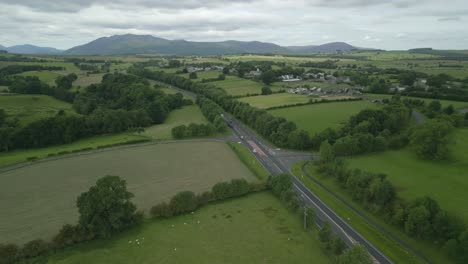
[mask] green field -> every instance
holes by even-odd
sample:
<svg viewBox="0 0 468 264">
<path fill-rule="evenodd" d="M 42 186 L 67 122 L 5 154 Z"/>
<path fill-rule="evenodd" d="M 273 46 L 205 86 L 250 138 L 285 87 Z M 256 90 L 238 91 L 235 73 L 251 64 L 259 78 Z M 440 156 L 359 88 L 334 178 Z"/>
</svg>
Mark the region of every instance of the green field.
<svg viewBox="0 0 468 264">
<path fill-rule="evenodd" d="M 104 74 L 100 73 L 102 74 L 88 74 L 90 75 L 84 74 L 80 74 L 75 82 L 73 82 L 73 86 L 78 87 L 86 87 L 92 84 L 96 84 L 101 83 Z"/>
<path fill-rule="evenodd" d="M 350 116 L 356 114 L 360 111 L 367 108 L 375 108 L 378 106 L 368 101 L 355 101 L 351 102 L 342 102 L 324 103 L 302 106 L 271 110 L 267 111 L 275 116 L 283 117 L 290 121 L 295 122 L 298 128 L 306 130 L 312 135 L 320 132 L 327 128 L 337 128 L 348 120 Z"/>
<path fill-rule="evenodd" d="M 190 190 L 197 192 L 209 190 L 215 183 L 235 178 L 244 178 L 255 181 L 256 177 L 250 171 L 237 157 L 235 153 L 223 142 L 180 142 L 167 144 L 157 144 L 114 149 L 50 161 L 41 162 L 21 168 L 5 172 L 0 174 L 0 192 L 3 196 L 0 200 L 0 242 L 24 242 L 36 238 L 50 238 L 64 223 L 75 223 L 78 218 L 75 202 L 77 197 L 95 183 L 97 179 L 106 175 L 118 175 L 127 181 L 129 190 L 135 194 L 134 202 L 141 209 L 148 210 L 151 206 L 168 199 L 181 190 Z"/>
<path fill-rule="evenodd" d="M 168 117 L 163 124 L 160 124 L 145 128 L 145 130 L 141 135 L 147 136 L 156 139 L 173 139 L 171 132 L 172 128 L 178 126 L 183 125 L 187 125 L 190 123 L 195 123 L 199 124 L 208 122 L 201 112 L 199 107 L 196 105 L 192 105 L 190 106 L 186 106 L 180 109 L 175 110 L 170 113 Z"/>
<path fill-rule="evenodd" d="M 367 220 L 361 215 L 357 213 L 320 186 L 305 176 L 301 169 L 303 163 L 299 163 L 293 166 L 292 171 L 300 180 L 335 212 L 351 226 L 394 262 L 407 264 L 426 263 L 425 261 L 409 251 L 398 243 L 391 239 L 388 235 L 369 224 Z M 351 195 L 344 191 L 334 179 L 329 177 L 324 177 L 318 174 L 310 162 L 306 167 L 309 174 L 313 177 L 342 198 L 350 205 L 381 226 L 415 249 L 423 254 L 434 263 L 452 263 L 442 252 L 439 248 L 431 243 L 415 239 L 409 237 L 400 229 L 381 220 L 379 217 L 369 213 L 363 206 L 352 199 Z"/>
<path fill-rule="evenodd" d="M 287 93 L 278 93 L 280 94 L 275 94 L 264 96 L 257 96 L 240 98 L 239 100 L 243 102 L 248 103 L 252 106 L 258 108 L 263 109 L 272 107 L 285 105 L 289 105 L 308 102 L 311 98 L 304 95 L 293 94 Z"/>
<path fill-rule="evenodd" d="M 197 80 L 196 78 L 195 81 L 202 81 L 202 79 L 207 79 L 218 78 L 219 75 L 223 73 L 219 71 L 204 71 L 202 72 L 196 72 L 197 76 Z M 182 74 L 180 75 L 186 78 L 189 78 L 189 74 L 188 73 L 186 74 Z"/>
<path fill-rule="evenodd" d="M 332 263 L 331 259 L 324 254 L 317 239 L 315 231 L 303 232 L 300 216 L 291 214 L 278 199 L 268 192 L 262 192 L 222 202 L 207 205 L 194 213 L 168 219 L 146 222 L 142 227 L 130 230 L 110 240 L 101 240 L 88 243 L 50 257 L 47 263 L 53 264 L 104 263 L 124 264 L 131 263 L 310 263 L 319 264 Z M 137 238 L 141 244 L 135 243 Z"/>
<path fill-rule="evenodd" d="M 41 81 L 46 83 L 49 84 L 56 84 L 54 83 L 56 79 L 56 78 L 63 75 L 57 72 L 49 71 L 27 71 L 29 72 L 24 72 L 16 75 L 23 76 L 29 76 L 38 77 Z"/>
<path fill-rule="evenodd" d="M 226 76 L 226 80 L 220 81 L 211 82 L 211 84 L 215 85 L 225 90 L 229 95 L 238 96 L 242 96 L 250 94 L 260 94 L 263 86 L 262 84 L 254 81 L 233 76 Z"/>
<path fill-rule="evenodd" d="M 75 114 L 71 104 L 61 101 L 49 96 L 43 95 L 0 95 L 0 108 L 5 110 L 9 118 L 18 118 L 21 126 L 37 120 L 44 118 L 53 116 L 63 109 L 68 114 Z"/>
<path fill-rule="evenodd" d="M 36 149 L 18 150 L 7 152 L 0 152 L 0 167 L 9 165 L 13 163 L 22 162 L 26 161 L 30 157 L 42 158 L 46 158 L 50 154 L 57 154 L 61 152 L 67 152 L 78 151 L 84 149 L 92 148 L 96 148 L 101 146 L 105 146 L 125 143 L 131 141 L 147 139 L 150 140 L 150 138 L 136 134 L 122 133 L 121 134 L 103 135 L 82 139 L 72 143 Z"/>
<path fill-rule="evenodd" d="M 400 195 L 405 198 L 411 199 L 428 195 L 438 201 L 443 208 L 462 217 L 468 222 L 468 208 L 465 203 L 468 199 L 468 151 L 468 129 L 457 129 L 453 134 L 453 140 L 450 146 L 452 158 L 448 161 L 438 162 L 421 160 L 409 149 L 394 151 L 389 151 L 382 153 L 363 156 L 349 159 L 350 166 L 368 171 L 386 173 L 391 182 L 396 185 Z"/>
<path fill-rule="evenodd" d="M 432 99 L 415 97 L 405 96 L 401 96 L 401 100 L 408 99 L 415 99 L 422 100 L 426 102 L 426 104 L 430 103 L 432 101 L 438 101 L 441 103 L 442 107 L 446 107 L 450 105 L 453 105 L 455 109 L 460 109 L 467 108 L 468 106 L 468 102 L 452 101 L 448 100 L 444 100 Z M 374 99 L 391 99 L 393 95 L 381 94 L 372 94 L 366 93 L 363 95 L 365 98 Z"/>
</svg>

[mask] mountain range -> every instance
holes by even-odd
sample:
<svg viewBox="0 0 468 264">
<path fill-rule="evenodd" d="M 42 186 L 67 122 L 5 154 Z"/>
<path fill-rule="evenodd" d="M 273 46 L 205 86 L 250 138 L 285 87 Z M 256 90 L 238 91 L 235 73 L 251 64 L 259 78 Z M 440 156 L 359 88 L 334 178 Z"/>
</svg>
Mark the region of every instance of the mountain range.
<svg viewBox="0 0 468 264">
<path fill-rule="evenodd" d="M 0 49 L 4 49 L 11 53 L 30 54 L 55 54 L 78 55 L 118 55 L 151 54 L 194 55 L 208 55 L 229 54 L 252 53 L 274 53 L 278 54 L 320 52 L 350 51 L 358 48 L 343 42 L 336 42 L 314 46 L 282 46 L 272 43 L 253 41 L 238 41 L 232 40 L 217 42 L 200 42 L 181 40 L 170 40 L 149 35 L 141 35 L 125 34 L 99 38 L 86 44 L 74 47 L 64 51 L 53 48 L 33 46 L 34 45 L 20 45 L 9 47 L 0 47 Z"/>
<path fill-rule="evenodd" d="M 1 46 L 0 44 L 0 50 L 5 50 L 9 52 L 9 53 L 24 54 L 60 54 L 64 52 L 65 51 L 49 47 L 42 47 L 26 44 L 24 45 L 18 45 L 7 47 Z"/>
</svg>

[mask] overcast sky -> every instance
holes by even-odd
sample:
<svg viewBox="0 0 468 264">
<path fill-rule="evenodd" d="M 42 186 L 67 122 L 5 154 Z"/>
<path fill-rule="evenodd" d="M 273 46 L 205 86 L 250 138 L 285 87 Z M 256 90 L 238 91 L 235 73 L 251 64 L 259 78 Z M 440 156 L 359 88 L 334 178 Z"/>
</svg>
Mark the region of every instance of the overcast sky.
<svg viewBox="0 0 468 264">
<path fill-rule="evenodd" d="M 183 39 L 196 41 L 253 40 L 272 42 L 282 45 L 301 45 L 320 44 L 336 41 L 344 41 L 356 46 L 387 49 L 405 49 L 419 47 L 430 47 L 442 49 L 468 49 L 468 0 L 310 0 L 306 1 L 272 0 L 118 0 L 109 1 L 88 0 L 0 0 L 0 45 L 8 46 L 25 43 L 64 49 L 83 44 L 100 37 L 126 33 L 147 34 L 170 39 Z"/>
</svg>

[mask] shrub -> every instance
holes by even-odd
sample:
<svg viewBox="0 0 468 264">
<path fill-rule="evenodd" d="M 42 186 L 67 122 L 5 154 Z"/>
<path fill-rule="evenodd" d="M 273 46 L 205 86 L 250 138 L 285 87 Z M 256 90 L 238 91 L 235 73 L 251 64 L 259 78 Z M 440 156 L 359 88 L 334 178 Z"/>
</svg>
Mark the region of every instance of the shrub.
<svg viewBox="0 0 468 264">
<path fill-rule="evenodd" d="M 29 242 L 25 244 L 21 250 L 21 256 L 27 258 L 35 257 L 40 255 L 44 253 L 48 250 L 48 244 L 44 241 L 40 239 L 38 239 Z"/>
<path fill-rule="evenodd" d="M 215 184 L 212 188 L 212 192 L 216 200 L 220 200 L 225 199 L 230 197 L 230 186 L 228 182 L 222 182 Z"/>
<path fill-rule="evenodd" d="M 167 203 L 163 202 L 164 203 L 161 203 L 152 207 L 150 211 L 150 214 L 154 217 L 156 218 L 161 217 L 169 217 L 173 215 L 173 213 L 171 209 Z"/>
<path fill-rule="evenodd" d="M 194 193 L 190 191 L 184 191 L 177 194 L 170 200 L 169 207 L 175 216 L 176 215 L 183 214 L 183 213 L 190 212 L 194 210 L 198 207 L 198 202 Z"/>
<path fill-rule="evenodd" d="M 202 193 L 197 195 L 197 200 L 199 205 L 204 205 L 214 200 L 214 196 L 212 192 L 206 191 Z"/>
<path fill-rule="evenodd" d="M 19 250 L 18 246 L 14 244 L 0 244 L 0 263 L 3 264 L 7 264 L 14 263 L 18 256 Z"/>
</svg>

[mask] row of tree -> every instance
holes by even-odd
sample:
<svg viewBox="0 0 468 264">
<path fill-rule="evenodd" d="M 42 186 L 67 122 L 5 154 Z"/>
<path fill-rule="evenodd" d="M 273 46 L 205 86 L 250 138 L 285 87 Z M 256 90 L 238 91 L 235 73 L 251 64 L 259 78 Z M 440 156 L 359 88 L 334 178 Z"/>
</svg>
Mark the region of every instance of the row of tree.
<svg viewBox="0 0 468 264">
<path fill-rule="evenodd" d="M 176 139 L 190 138 L 197 137 L 206 137 L 212 135 L 216 132 L 216 130 L 213 125 L 209 124 L 201 124 L 191 123 L 188 125 L 182 125 L 172 128 L 171 132 L 173 137 Z"/>
<path fill-rule="evenodd" d="M 146 112 L 139 110 L 132 110 L 130 111 L 122 110 L 100 109 L 87 116 L 71 115 L 67 115 L 62 111 L 55 116 L 35 121 L 25 126 L 11 126 L 6 122 L 0 123 L 0 151 L 9 151 L 14 149 L 37 148 L 54 145 L 70 143 L 79 139 L 96 135 L 121 132 L 131 129 L 136 129 L 148 126 L 152 123 L 151 119 Z"/>
<path fill-rule="evenodd" d="M 468 259 L 468 229 L 461 219 L 441 209 L 437 202 L 431 198 L 425 197 L 413 200 L 408 202 L 398 197 L 394 185 L 386 179 L 386 175 L 366 172 L 358 170 L 351 170 L 347 168 L 342 160 L 336 158 L 333 149 L 329 143 L 326 141 L 322 143 L 320 151 L 321 159 L 317 164 L 318 171 L 324 176 L 334 178 L 342 188 L 348 192 L 352 198 L 362 204 L 364 207 L 372 212 L 384 217 L 385 221 L 392 223 L 400 228 L 411 237 L 428 240 L 440 245 L 452 257 L 461 263 L 466 263 Z"/>
<path fill-rule="evenodd" d="M 272 142 L 276 145 L 282 147 L 288 147 L 296 149 L 309 149 L 311 146 L 311 140 L 309 135 L 306 131 L 297 129 L 295 124 L 283 118 L 273 116 L 264 110 L 260 110 L 245 103 L 241 102 L 230 96 L 223 90 L 215 86 L 208 83 L 206 84 L 195 82 L 177 75 L 161 72 L 155 72 L 139 67 L 135 67 L 128 69 L 131 73 L 151 79 L 161 81 L 204 96 L 208 98 L 218 105 L 222 107 L 225 111 L 230 113 L 257 131 L 261 135 Z"/>
</svg>

